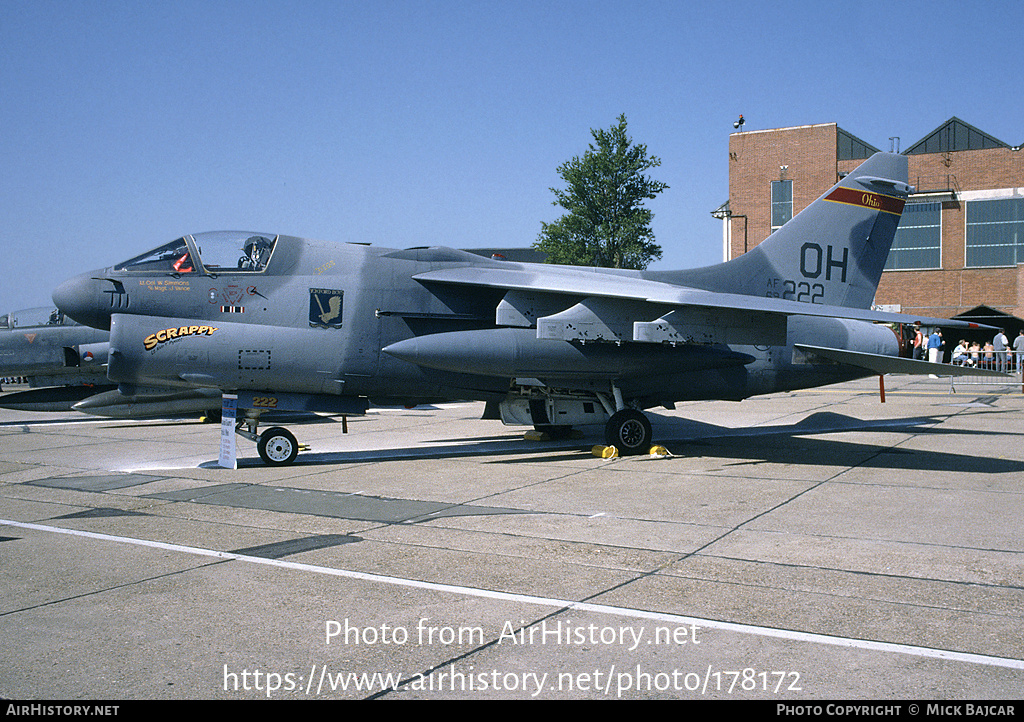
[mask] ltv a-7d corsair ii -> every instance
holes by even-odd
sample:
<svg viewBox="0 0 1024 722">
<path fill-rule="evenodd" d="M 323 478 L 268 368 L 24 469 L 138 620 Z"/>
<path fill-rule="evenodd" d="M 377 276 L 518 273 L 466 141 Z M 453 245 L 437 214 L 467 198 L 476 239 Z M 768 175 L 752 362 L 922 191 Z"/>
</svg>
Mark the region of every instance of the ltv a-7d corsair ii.
<svg viewBox="0 0 1024 722">
<path fill-rule="evenodd" d="M 277 426 L 257 435 L 259 415 L 269 408 L 363 414 L 371 402 L 388 405 L 472 399 L 490 402 L 505 423 L 553 430 L 604 422 L 607 444 L 626 454 L 648 451 L 652 427 L 642 410 L 688 400 L 731 399 L 829 384 L 886 372 L 957 373 L 957 369 L 898 358 L 897 337 L 883 322 L 971 327 L 964 323 L 869 310 L 908 194 L 906 157 L 879 152 L 753 250 L 724 264 L 682 271 L 632 271 L 509 262 L 442 247 L 399 250 L 259 233 L 216 232 L 186 236 L 128 261 L 69 280 L 53 292 L 54 303 L 79 322 L 110 330 L 108 377 L 126 393 L 147 386 L 215 389 L 238 396 L 239 433 L 257 442 L 261 457 L 269 464 L 292 463 L 299 448 L 291 432 Z"/>
</svg>

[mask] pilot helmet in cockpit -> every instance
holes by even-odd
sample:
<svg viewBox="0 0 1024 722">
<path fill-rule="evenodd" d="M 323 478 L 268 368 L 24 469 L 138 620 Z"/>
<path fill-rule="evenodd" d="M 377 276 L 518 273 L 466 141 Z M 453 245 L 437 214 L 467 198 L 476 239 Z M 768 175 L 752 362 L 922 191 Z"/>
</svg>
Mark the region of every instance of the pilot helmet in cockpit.
<svg viewBox="0 0 1024 722">
<path fill-rule="evenodd" d="M 260 271 L 265 267 L 271 246 L 270 242 L 266 237 L 256 235 L 248 238 L 243 245 L 242 250 L 244 255 L 239 259 L 239 268 L 243 269 Z"/>
</svg>

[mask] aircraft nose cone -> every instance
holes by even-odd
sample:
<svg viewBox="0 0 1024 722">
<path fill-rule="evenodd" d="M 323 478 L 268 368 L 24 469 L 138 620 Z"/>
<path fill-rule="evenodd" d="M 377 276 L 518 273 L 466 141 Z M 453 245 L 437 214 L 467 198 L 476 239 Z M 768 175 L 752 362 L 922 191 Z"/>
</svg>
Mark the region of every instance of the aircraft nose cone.
<svg viewBox="0 0 1024 722">
<path fill-rule="evenodd" d="M 93 274 L 84 274 L 68 280 L 59 285 L 52 293 L 52 299 L 57 308 L 79 323 L 100 329 L 110 329 L 109 302 L 105 308 L 101 298 L 100 286 L 103 282 L 93 277 Z"/>
</svg>

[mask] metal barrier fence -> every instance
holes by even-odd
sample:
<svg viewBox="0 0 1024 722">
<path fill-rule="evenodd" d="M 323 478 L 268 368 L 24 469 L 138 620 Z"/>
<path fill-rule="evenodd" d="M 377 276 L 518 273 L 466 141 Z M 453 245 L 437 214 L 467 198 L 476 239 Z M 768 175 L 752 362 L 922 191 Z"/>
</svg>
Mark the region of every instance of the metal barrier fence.
<svg viewBox="0 0 1024 722">
<path fill-rule="evenodd" d="M 1024 394 L 1024 377 L 1020 374 L 1024 366 L 1024 353 L 1012 350 L 968 350 L 966 354 L 953 359 L 952 365 L 959 365 L 1005 373 L 1007 376 L 950 376 L 950 391 L 955 392 L 958 387 L 995 386 L 1020 388 Z"/>
</svg>

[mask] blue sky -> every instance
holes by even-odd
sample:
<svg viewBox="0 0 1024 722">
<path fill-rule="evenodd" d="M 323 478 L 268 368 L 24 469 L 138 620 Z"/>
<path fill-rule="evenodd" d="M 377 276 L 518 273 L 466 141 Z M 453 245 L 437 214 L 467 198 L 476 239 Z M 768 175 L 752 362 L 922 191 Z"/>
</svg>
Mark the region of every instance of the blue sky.
<svg viewBox="0 0 1024 722">
<path fill-rule="evenodd" d="M 727 199 L 728 141 L 734 119 L 743 112 L 749 130 L 832 122 L 884 151 L 894 135 L 907 147 L 954 115 L 1009 144 L 1024 143 L 1022 3 L 988 2 L 686 2 L 575 0 L 556 2 L 313 1 L 0 0 L 0 202 L 6 270 L 0 282 L 0 311 L 48 304 L 52 288 L 74 274 L 118 262 L 186 233 L 233 228 L 386 246 L 523 247 L 535 242 L 541 224 L 562 214 L 551 202 L 559 164 L 586 151 L 591 128 L 609 127 L 625 112 L 631 136 L 663 161 L 650 175 L 671 187 L 649 205 L 664 259 L 653 268 L 684 268 L 720 261 L 722 229 L 709 213 Z"/>
</svg>

